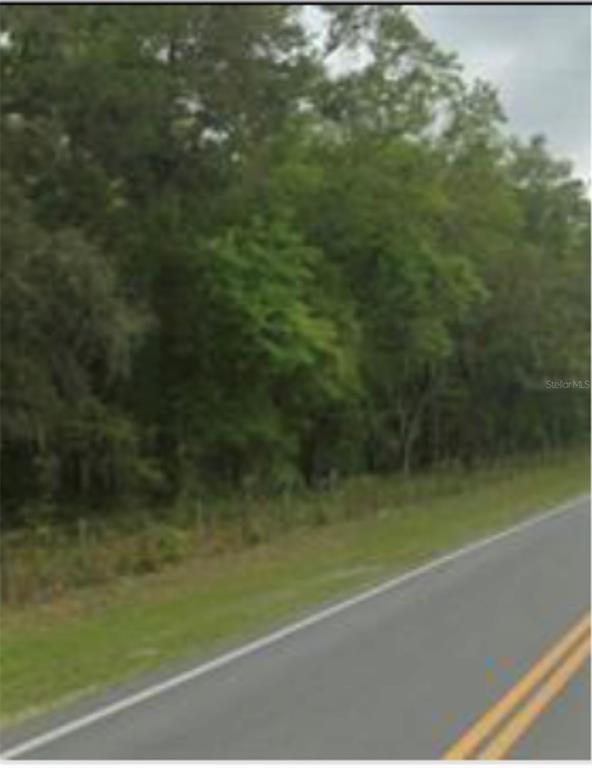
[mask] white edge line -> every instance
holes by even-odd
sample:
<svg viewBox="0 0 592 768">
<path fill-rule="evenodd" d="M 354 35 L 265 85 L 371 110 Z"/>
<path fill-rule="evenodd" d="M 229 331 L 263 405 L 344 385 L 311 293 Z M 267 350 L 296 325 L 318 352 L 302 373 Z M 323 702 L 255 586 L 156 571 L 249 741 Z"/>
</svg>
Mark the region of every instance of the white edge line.
<svg viewBox="0 0 592 768">
<path fill-rule="evenodd" d="M 151 698 L 204 675 L 266 647 L 339 613 L 399 586 L 417 577 L 465 555 L 479 550 L 487 546 L 555 516 L 560 515 L 588 497 L 588 493 L 571 499 L 557 507 L 530 518 L 509 528 L 488 537 L 478 540 L 378 585 L 264 636 L 191 669 L 99 709 L 13 747 L 0 754 L 2 760 L 10 759 L 24 754 Z"/>
</svg>

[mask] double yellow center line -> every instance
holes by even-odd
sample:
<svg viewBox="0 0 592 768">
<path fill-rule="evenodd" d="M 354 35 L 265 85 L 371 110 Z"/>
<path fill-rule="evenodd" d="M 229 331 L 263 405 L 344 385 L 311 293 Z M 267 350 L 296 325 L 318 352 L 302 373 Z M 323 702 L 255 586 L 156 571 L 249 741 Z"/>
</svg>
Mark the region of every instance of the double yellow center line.
<svg viewBox="0 0 592 768">
<path fill-rule="evenodd" d="M 444 754 L 443 759 L 448 760 L 478 759 L 483 760 L 502 760 L 522 736 L 567 684 L 585 662 L 590 653 L 590 613 L 582 618 L 551 648 L 535 663 L 533 667 Z"/>
</svg>

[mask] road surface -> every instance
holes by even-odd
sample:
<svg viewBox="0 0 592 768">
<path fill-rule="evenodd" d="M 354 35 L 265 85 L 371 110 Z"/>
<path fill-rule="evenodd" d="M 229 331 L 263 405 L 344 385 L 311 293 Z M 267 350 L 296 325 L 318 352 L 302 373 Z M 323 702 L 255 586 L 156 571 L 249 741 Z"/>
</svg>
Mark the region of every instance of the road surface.
<svg viewBox="0 0 592 768">
<path fill-rule="evenodd" d="M 66 759 L 432 759 L 485 754 L 524 759 L 590 759 L 589 630 L 585 621 L 590 609 L 590 532 L 589 499 L 585 496 L 556 513 L 542 517 L 507 534 L 461 552 L 336 611 L 320 616 L 205 668 L 189 668 L 182 679 L 152 680 L 136 700 L 120 690 L 21 729 L 2 740 L 6 757 Z"/>
</svg>

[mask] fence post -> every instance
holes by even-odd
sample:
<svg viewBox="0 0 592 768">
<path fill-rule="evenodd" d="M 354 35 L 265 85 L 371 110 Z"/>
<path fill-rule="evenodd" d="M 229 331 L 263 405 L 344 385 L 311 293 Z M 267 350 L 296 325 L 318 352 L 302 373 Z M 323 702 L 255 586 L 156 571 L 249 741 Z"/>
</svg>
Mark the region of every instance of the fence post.
<svg viewBox="0 0 592 768">
<path fill-rule="evenodd" d="M 3 538 L 0 542 L 0 601 L 4 604 L 9 603 L 9 580 L 8 575 L 7 552 L 7 546 Z"/>
</svg>

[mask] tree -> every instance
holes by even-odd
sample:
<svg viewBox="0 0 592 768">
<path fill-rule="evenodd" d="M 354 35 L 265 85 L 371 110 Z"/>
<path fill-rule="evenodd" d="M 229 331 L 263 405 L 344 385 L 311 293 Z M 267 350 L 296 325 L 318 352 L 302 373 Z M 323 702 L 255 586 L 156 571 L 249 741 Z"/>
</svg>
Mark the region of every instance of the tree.
<svg viewBox="0 0 592 768">
<path fill-rule="evenodd" d="M 589 201 L 567 165 L 551 157 L 541 137 L 524 144 L 508 136 L 499 99 L 489 83 L 467 82 L 456 59 L 442 52 L 401 6 L 318 6 L 317 36 L 294 6 L 85 6 L 4 6 L 0 12 L 3 255 L 2 288 L 4 494 L 15 520 L 27 506 L 59 502 L 55 515 L 64 516 L 69 502 L 115 508 L 130 493 L 161 501 L 186 493 L 317 485 L 330 473 L 407 471 L 448 461 L 470 463 L 513 452 L 554 449 L 586 437 L 588 425 L 586 392 L 552 391 L 547 380 L 587 378 Z"/>
<path fill-rule="evenodd" d="M 132 341 L 141 328 L 140 322 L 118 294 L 112 271 L 102 255 L 73 228 L 47 232 L 34 219 L 32 208 L 16 183 L 6 174 L 2 181 L 2 411 L 5 482 L 3 486 L 6 500 L 17 504 L 33 490 L 50 496 L 64 487 L 64 476 L 70 474 L 70 486 L 88 494 L 124 483 L 126 456 L 119 462 L 116 455 L 133 450 L 134 432 L 124 416 L 104 405 L 129 370 Z M 92 429 L 96 436 L 85 441 L 102 442 L 105 461 L 109 464 L 109 476 L 101 472 L 82 437 Z"/>
</svg>

